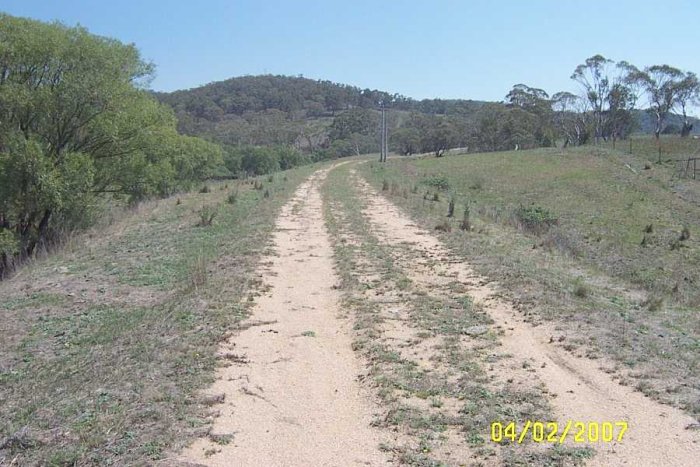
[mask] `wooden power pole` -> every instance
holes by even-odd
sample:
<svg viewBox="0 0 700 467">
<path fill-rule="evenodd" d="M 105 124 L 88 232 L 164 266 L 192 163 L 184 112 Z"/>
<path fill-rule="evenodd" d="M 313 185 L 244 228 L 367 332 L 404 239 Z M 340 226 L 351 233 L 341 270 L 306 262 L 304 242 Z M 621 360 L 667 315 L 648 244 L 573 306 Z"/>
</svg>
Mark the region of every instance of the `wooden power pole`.
<svg viewBox="0 0 700 467">
<path fill-rule="evenodd" d="M 381 139 L 380 158 L 380 162 L 386 162 L 388 153 L 388 132 L 386 116 L 386 110 L 382 101 L 381 106 Z"/>
</svg>

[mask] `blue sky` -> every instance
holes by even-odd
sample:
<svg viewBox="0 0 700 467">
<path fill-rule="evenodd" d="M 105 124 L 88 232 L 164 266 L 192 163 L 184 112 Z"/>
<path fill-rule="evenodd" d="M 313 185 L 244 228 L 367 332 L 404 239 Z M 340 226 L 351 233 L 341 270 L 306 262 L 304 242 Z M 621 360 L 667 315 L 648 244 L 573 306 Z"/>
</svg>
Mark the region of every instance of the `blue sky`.
<svg viewBox="0 0 700 467">
<path fill-rule="evenodd" d="M 123 0 L 111 2 L 80 0 L 0 0 L 0 10 L 15 15 L 82 25 L 93 32 L 137 44 L 144 57 L 157 65 L 157 76 L 152 85 L 155 90 L 176 90 L 241 75 L 266 73 L 305 76 L 395 92 L 416 98 L 463 98 L 502 100 L 512 85 L 520 82 L 552 92 L 578 89 L 569 78 L 575 66 L 597 52 L 615 60 L 626 60 L 638 66 L 664 63 L 700 73 L 700 44 L 696 30 L 700 15 L 700 2 L 680 0 L 667 4 L 657 1 L 569 1 L 565 0 L 479 1 L 375 1 L 357 0 L 346 1 L 210 0 Z"/>
</svg>

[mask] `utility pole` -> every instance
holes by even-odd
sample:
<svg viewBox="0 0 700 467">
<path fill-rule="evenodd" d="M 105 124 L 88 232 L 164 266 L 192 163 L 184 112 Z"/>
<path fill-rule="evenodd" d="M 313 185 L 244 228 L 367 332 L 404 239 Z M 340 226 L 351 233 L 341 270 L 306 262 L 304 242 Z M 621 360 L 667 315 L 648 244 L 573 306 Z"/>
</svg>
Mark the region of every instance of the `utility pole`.
<svg viewBox="0 0 700 467">
<path fill-rule="evenodd" d="M 381 139 L 380 158 L 380 162 L 386 162 L 388 153 L 388 132 L 386 116 L 386 110 L 382 101 L 381 104 Z"/>
</svg>

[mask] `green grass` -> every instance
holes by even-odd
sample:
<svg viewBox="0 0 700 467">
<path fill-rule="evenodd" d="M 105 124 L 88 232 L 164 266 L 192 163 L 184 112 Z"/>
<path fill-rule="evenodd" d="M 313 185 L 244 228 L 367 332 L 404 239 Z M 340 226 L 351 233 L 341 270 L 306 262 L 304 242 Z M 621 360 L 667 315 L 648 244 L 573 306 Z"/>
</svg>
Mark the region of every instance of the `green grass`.
<svg viewBox="0 0 700 467">
<path fill-rule="evenodd" d="M 314 165 L 289 171 L 267 183 L 269 198 L 246 182 L 237 182 L 228 190 L 223 183 L 210 183 L 208 193 L 195 192 L 148 203 L 126 213 L 112 225 L 75 238 L 70 247 L 22 269 L 15 277 L 0 284 L 0 318 L 5 325 L 0 330 L 0 411 L 3 421 L 0 427 L 0 461 L 16 459 L 18 465 L 144 465 L 172 454 L 207 429 L 210 406 L 197 394 L 212 382 L 216 368 L 221 364 L 215 354 L 220 342 L 247 314 L 248 297 L 256 294 L 259 283 L 252 273 L 260 254 L 266 249 L 278 210 L 299 183 L 315 169 Z M 197 226 L 202 205 L 218 206 L 218 213 L 211 226 Z M 237 190 L 236 204 L 226 204 L 227 196 Z"/>
<path fill-rule="evenodd" d="M 452 232 L 443 234 L 449 245 L 481 273 L 500 282 L 504 292 L 532 321 L 553 320 L 567 337 L 563 347 L 591 358 L 610 357 L 618 363 L 614 373 L 626 384 L 634 384 L 635 379 L 650 383 L 641 387 L 651 395 L 695 414 L 700 413 L 699 345 L 700 317 L 700 245 L 698 241 L 700 212 L 700 182 L 677 178 L 674 163 L 648 166 L 647 154 L 636 155 L 599 147 L 586 147 L 563 150 L 552 149 L 452 156 L 443 158 L 394 159 L 383 165 L 371 161 L 359 169 L 378 191 L 384 181 L 398 189 L 383 194 L 406 209 L 417 221 L 431 230 L 447 222 Z M 436 202 L 421 190 L 414 194 L 410 187 L 445 178 L 449 191 Z M 447 199 L 457 199 L 456 213 L 469 206 L 471 230 L 466 232 L 457 228 L 462 219 L 446 219 Z M 523 214 L 555 220 L 542 229 L 523 228 Z M 688 141 L 678 143 L 678 158 L 686 154 Z M 689 240 L 678 241 L 685 225 L 691 231 Z M 411 192 L 407 197 L 395 195 L 406 188 Z M 635 140 L 635 144 L 654 144 L 649 140 Z"/>
</svg>

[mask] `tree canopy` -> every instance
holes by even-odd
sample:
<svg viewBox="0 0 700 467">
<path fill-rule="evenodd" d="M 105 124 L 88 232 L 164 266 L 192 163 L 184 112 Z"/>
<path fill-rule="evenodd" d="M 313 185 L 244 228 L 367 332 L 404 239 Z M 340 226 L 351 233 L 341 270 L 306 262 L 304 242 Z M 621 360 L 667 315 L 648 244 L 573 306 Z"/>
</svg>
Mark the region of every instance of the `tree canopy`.
<svg viewBox="0 0 700 467">
<path fill-rule="evenodd" d="M 54 241 L 63 233 L 86 224 L 100 197 L 107 194 L 135 201 L 151 195 L 165 195 L 185 186 L 193 180 L 208 176 L 221 161 L 221 148 L 198 138 L 180 136 L 176 130 L 176 118 L 170 109 L 158 103 L 144 88 L 153 72 L 153 66 L 142 60 L 135 46 L 90 34 L 85 29 L 0 15 L 0 276 L 16 261 L 33 254 L 37 247 Z"/>
</svg>

